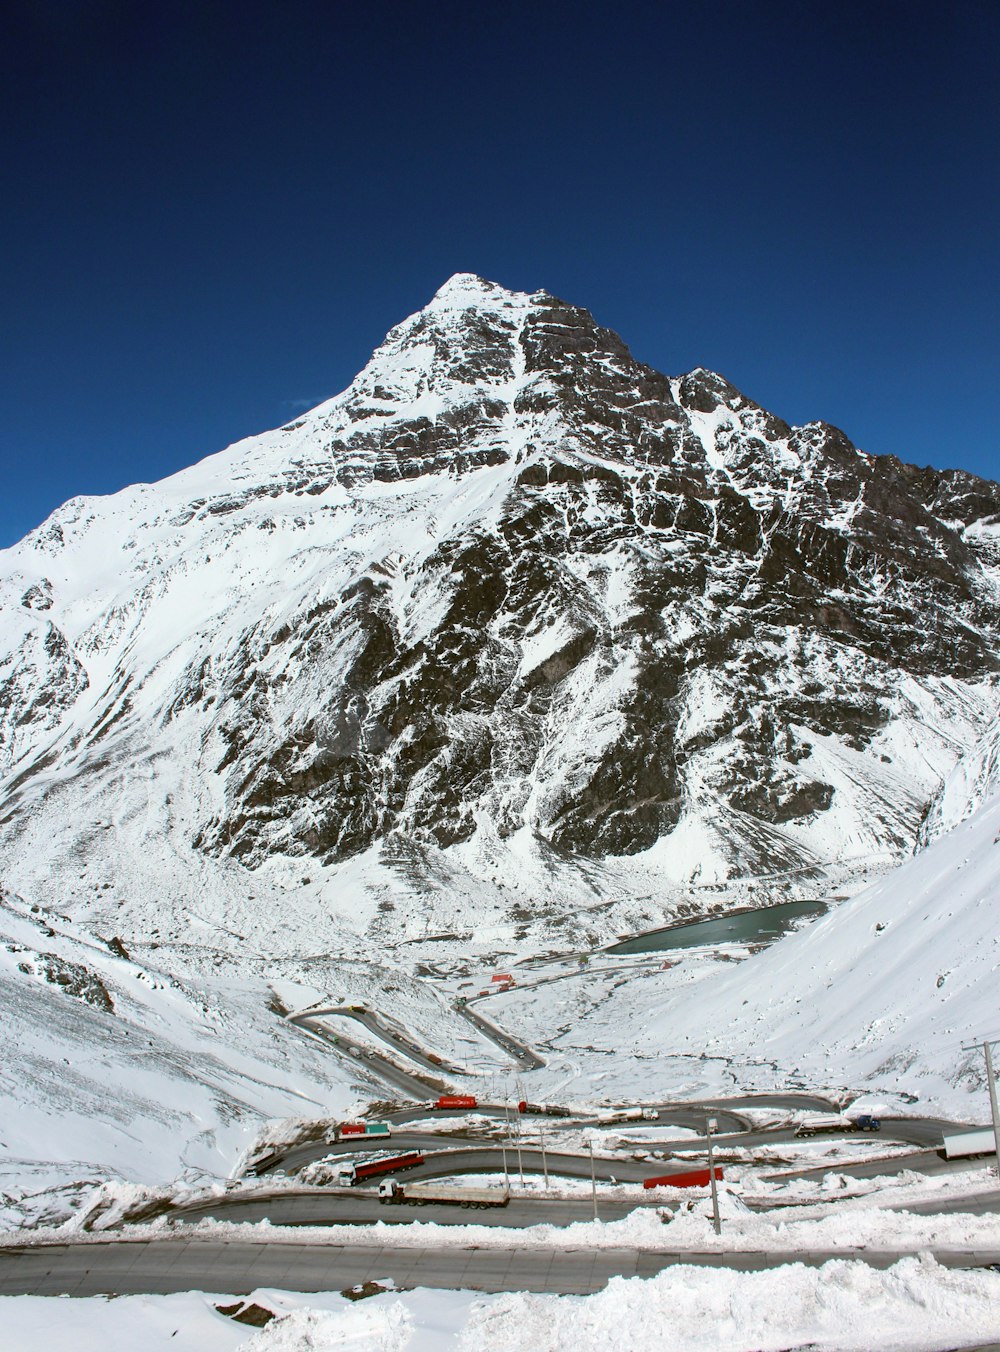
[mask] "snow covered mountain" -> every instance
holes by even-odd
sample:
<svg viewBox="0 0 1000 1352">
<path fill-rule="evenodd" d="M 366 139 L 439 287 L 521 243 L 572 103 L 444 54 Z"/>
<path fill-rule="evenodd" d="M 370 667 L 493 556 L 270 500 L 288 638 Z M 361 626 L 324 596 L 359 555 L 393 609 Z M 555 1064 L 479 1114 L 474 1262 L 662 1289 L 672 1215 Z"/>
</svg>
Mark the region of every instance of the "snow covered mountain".
<svg viewBox="0 0 1000 1352">
<path fill-rule="evenodd" d="M 930 804 L 962 756 L 992 735 L 1000 706 L 1000 485 L 866 455 L 828 424 L 792 428 L 706 369 L 670 379 L 634 361 L 623 342 L 580 308 L 459 274 L 387 337 L 349 389 L 291 424 L 239 443 L 166 480 L 103 498 L 74 498 L 0 559 L 0 875 L 8 886 L 130 941 L 212 942 L 299 954 L 305 946 L 391 944 L 434 931 L 538 936 L 570 925 L 580 899 L 617 901 L 595 925 L 609 934 L 659 921 L 681 903 L 684 886 L 773 876 L 740 899 L 760 900 L 850 860 L 892 862 L 911 851 Z"/>
</svg>

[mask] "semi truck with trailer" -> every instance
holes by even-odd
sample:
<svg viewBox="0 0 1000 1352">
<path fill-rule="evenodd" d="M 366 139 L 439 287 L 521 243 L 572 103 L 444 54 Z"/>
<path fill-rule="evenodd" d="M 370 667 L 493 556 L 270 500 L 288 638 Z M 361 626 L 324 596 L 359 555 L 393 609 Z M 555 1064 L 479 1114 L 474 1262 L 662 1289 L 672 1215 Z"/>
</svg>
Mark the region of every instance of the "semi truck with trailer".
<svg viewBox="0 0 1000 1352">
<path fill-rule="evenodd" d="M 453 1095 L 442 1095 L 431 1105 L 438 1110 L 473 1109 L 477 1107 L 477 1097 L 470 1095 L 451 1094 Z"/>
<path fill-rule="evenodd" d="M 814 1114 L 801 1120 L 795 1130 L 795 1136 L 810 1137 L 818 1134 L 864 1132 L 878 1132 L 881 1128 L 881 1120 L 870 1114 L 861 1114 L 852 1118 L 842 1114 Z"/>
<path fill-rule="evenodd" d="M 357 1123 L 339 1123 L 333 1132 L 332 1139 L 335 1142 L 346 1139 L 377 1137 L 385 1138 L 391 1136 L 391 1124 L 387 1122 Z"/>
<path fill-rule="evenodd" d="M 462 1185 L 431 1182 L 427 1183 L 400 1183 L 394 1176 L 381 1181 L 378 1188 L 379 1203 L 416 1205 L 445 1204 L 479 1209 L 507 1206 L 510 1196 L 509 1188 L 505 1186 L 470 1187 Z"/>
<path fill-rule="evenodd" d="M 597 1114 L 596 1121 L 602 1125 L 632 1122 L 644 1120 L 655 1121 L 659 1119 L 659 1112 L 654 1108 L 635 1108 L 615 1110 Z"/>
<path fill-rule="evenodd" d="M 425 1162 L 425 1157 L 422 1153 L 414 1151 L 398 1155 L 365 1161 L 345 1163 L 338 1167 L 335 1177 L 337 1183 L 344 1186 L 353 1186 L 358 1183 L 390 1173 L 394 1173 L 419 1166 Z"/>
</svg>

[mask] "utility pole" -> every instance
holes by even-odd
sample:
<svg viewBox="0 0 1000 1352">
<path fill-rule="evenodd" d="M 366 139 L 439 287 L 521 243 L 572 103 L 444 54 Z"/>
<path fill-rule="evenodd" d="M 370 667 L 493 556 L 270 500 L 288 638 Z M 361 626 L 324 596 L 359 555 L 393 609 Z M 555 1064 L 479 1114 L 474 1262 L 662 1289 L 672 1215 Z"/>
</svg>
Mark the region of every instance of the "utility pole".
<svg viewBox="0 0 1000 1352">
<path fill-rule="evenodd" d="M 593 1142 L 591 1138 L 588 1142 L 590 1154 L 593 1206 L 594 1220 L 598 1220 L 598 1209 L 596 1185 L 595 1167 L 593 1149 Z"/>
<path fill-rule="evenodd" d="M 549 1187 L 549 1180 L 545 1150 L 545 1146 L 543 1124 L 539 1120 L 539 1134 L 543 1168 L 544 1180 L 546 1191 Z"/>
<path fill-rule="evenodd" d="M 998 1176 L 1000 1176 L 1000 1111 L 998 1107 L 996 1080 L 992 1061 L 991 1046 L 988 1041 L 984 1041 L 983 1048 L 986 1066 L 991 1108 L 994 1135 L 995 1159 Z"/>
<path fill-rule="evenodd" d="M 520 1139 L 520 1128 L 518 1120 L 516 1134 L 511 1126 L 510 1107 L 509 1102 L 505 1107 L 507 1119 L 508 1134 L 511 1138 L 516 1151 L 521 1189 L 523 1192 L 525 1187 L 524 1178 Z"/>
<path fill-rule="evenodd" d="M 713 1225 L 716 1235 L 721 1235 L 721 1222 L 719 1210 L 717 1186 L 715 1174 L 712 1135 L 717 1126 L 717 1121 L 713 1117 L 706 1120 L 706 1129 L 711 1194 L 713 1213 Z"/>
<path fill-rule="evenodd" d="M 981 1045 L 984 1056 L 993 1127 L 995 1166 L 998 1177 L 1000 1177 L 1000 1110 L 998 1104 L 995 1073 L 993 1064 L 991 1048 L 991 1041 L 985 1039 Z M 962 1051 L 971 1051 L 977 1048 L 973 1046 L 963 1046 Z"/>
</svg>

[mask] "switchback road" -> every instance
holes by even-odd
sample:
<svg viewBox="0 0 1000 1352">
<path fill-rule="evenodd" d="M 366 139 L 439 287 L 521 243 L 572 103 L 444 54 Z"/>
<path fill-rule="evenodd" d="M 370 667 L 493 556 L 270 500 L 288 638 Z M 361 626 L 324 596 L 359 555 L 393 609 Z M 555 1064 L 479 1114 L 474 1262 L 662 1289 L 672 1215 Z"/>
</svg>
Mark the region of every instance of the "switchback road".
<svg viewBox="0 0 1000 1352">
<path fill-rule="evenodd" d="M 443 1072 L 465 1074 L 463 1069 L 419 1044 L 408 1035 L 392 1028 L 384 1017 L 362 1005 L 344 1005 L 340 1004 L 311 1008 L 287 1017 L 289 1022 L 298 1024 L 331 1016 L 353 1020 L 398 1052 L 438 1076 Z"/>
<path fill-rule="evenodd" d="M 324 1024 L 320 1015 L 289 1015 L 287 1021 L 300 1027 L 330 1045 L 347 1059 L 353 1060 L 359 1068 L 363 1067 L 376 1077 L 412 1098 L 425 1099 L 429 1093 L 437 1093 L 447 1090 L 447 1085 L 440 1079 L 422 1075 L 418 1072 L 405 1069 L 386 1057 L 363 1046 L 339 1031 L 335 1032 Z"/>
</svg>

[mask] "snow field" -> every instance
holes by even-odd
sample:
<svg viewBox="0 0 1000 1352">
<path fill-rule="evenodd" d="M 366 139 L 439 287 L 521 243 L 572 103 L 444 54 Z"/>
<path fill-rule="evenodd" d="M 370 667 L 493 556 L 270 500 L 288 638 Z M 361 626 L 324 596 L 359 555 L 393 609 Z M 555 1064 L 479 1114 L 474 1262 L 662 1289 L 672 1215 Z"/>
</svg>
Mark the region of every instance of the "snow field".
<svg viewBox="0 0 1000 1352">
<path fill-rule="evenodd" d="M 64 1343 L 78 1352 L 129 1352 L 140 1345 L 149 1352 L 447 1352 L 479 1352 L 484 1346 L 503 1352 L 662 1352 L 666 1347 L 698 1352 L 780 1352 L 794 1345 L 824 1352 L 932 1352 L 982 1343 L 997 1338 L 1000 1278 L 996 1273 L 947 1269 L 927 1256 L 904 1259 L 883 1272 L 861 1263 L 837 1260 L 814 1269 L 796 1263 L 757 1273 L 679 1265 L 648 1280 L 613 1278 L 602 1292 L 583 1297 L 514 1294 L 491 1296 L 462 1291 L 389 1291 L 355 1303 L 335 1293 L 303 1295 L 263 1288 L 247 1298 L 277 1316 L 256 1332 L 217 1313 L 216 1304 L 233 1304 L 232 1298 L 191 1293 L 167 1296 L 61 1300 L 35 1297 L 0 1297 L 0 1321 L 17 1352 L 43 1352 Z"/>
</svg>

